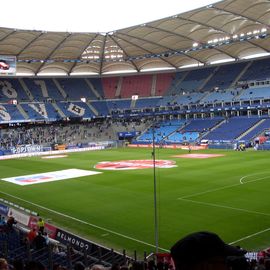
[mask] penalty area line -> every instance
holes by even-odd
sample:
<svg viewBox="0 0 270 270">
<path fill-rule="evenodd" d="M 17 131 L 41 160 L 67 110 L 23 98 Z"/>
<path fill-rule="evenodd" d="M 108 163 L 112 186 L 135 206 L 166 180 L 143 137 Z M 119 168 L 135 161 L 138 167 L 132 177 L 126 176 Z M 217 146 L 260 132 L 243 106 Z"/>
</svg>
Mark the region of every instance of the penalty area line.
<svg viewBox="0 0 270 270">
<path fill-rule="evenodd" d="M 267 229 L 257 232 L 253 234 L 251 234 L 242 238 L 239 239 L 228 244 L 233 245 L 237 243 L 253 237 L 261 234 L 266 232 L 270 230 L 270 228 L 267 228 Z"/>
<path fill-rule="evenodd" d="M 29 204 L 45 210 L 49 212 L 53 213 L 66 218 L 73 220 L 86 225 L 102 230 L 108 233 L 110 233 L 129 240 L 148 246 L 155 248 L 156 246 L 152 244 L 145 242 L 141 240 L 136 239 L 132 237 L 119 233 L 106 228 L 93 224 L 79 219 L 65 214 L 52 209 L 50 209 L 41 205 L 28 201 L 13 195 L 0 191 L 0 193 L 1 193 L 10 197 L 20 200 Z M 159 247 L 159 249 L 164 251 L 169 252 L 169 250 Z"/>
</svg>

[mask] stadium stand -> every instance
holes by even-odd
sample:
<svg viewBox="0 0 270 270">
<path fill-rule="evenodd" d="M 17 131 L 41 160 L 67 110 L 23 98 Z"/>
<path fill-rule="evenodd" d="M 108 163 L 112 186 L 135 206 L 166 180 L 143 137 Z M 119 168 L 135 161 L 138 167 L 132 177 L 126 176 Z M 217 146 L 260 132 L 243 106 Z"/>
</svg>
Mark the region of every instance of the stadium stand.
<svg viewBox="0 0 270 270">
<path fill-rule="evenodd" d="M 20 104 L 26 114 L 28 119 L 41 120 L 39 119 L 46 120 L 55 121 L 58 119 L 60 119 L 60 116 L 53 106 L 49 103 L 22 103 Z"/>
<path fill-rule="evenodd" d="M 155 94 L 158 96 L 162 96 L 166 93 L 167 93 L 169 88 L 172 84 L 172 82 L 174 79 L 175 75 L 174 74 L 170 74 L 164 73 L 166 74 L 157 74 L 156 77 L 156 89 Z"/>
<path fill-rule="evenodd" d="M 77 79 L 71 78 L 68 79 L 64 78 L 60 78 L 62 79 L 57 79 L 57 80 L 59 84 L 66 94 L 67 99 L 73 101 L 77 100 L 81 98 L 91 99 L 93 100 L 97 99 L 97 98 L 90 87 L 87 84 L 85 80 L 81 79 Z"/>
<path fill-rule="evenodd" d="M 201 86 L 203 86 L 204 81 L 212 74 L 215 68 L 213 67 L 209 68 L 199 69 L 195 70 L 191 70 L 183 80 L 178 84 L 177 89 L 177 94 L 179 94 L 183 92 L 190 92 L 194 91 L 199 90 Z"/>
<path fill-rule="evenodd" d="M 108 78 L 102 78 L 102 84 L 104 91 L 104 95 L 106 99 L 114 99 L 116 96 L 116 92 L 118 85 L 119 78 L 117 77 L 112 77 Z"/>
<path fill-rule="evenodd" d="M 173 101 L 174 104 L 178 104 L 185 105 L 192 104 L 196 103 L 200 101 L 204 95 L 204 93 L 196 92 L 188 93 L 184 92 L 182 95 L 176 96 L 174 100 Z"/>
<path fill-rule="evenodd" d="M 262 119 L 257 126 L 250 130 L 245 135 L 241 137 L 241 140 L 249 142 L 250 141 L 256 137 L 260 135 L 262 135 L 265 130 L 269 130 L 270 126 L 270 119 Z"/>
<path fill-rule="evenodd" d="M 125 99 L 121 100 L 107 100 L 107 104 L 109 111 L 116 110 L 130 109 L 131 103 L 131 99 Z"/>
<path fill-rule="evenodd" d="M 37 262 L 45 267 L 43 268 L 52 270 L 54 266 L 58 264 L 62 267 L 66 267 L 68 269 L 74 269 L 77 262 L 83 262 L 87 266 L 91 266 L 98 263 L 108 267 L 112 266 L 114 263 L 125 264 L 127 258 L 124 253 L 122 254 L 113 251 L 113 250 L 102 247 L 90 242 L 84 244 L 89 245 L 88 252 L 84 252 L 78 247 L 77 249 L 70 245 L 67 245 L 58 241 L 48 238 L 46 240 L 46 235 L 37 235 L 34 237 L 32 242 L 29 242 L 28 237 L 29 228 L 21 225 L 16 225 L 11 228 L 7 225 L 8 219 L 7 219 L 5 224 L 0 226 L 0 258 L 6 258 L 7 261 L 11 263 L 17 263 L 19 262 L 23 265 L 32 262 Z M 78 237 L 76 241 L 82 241 Z"/>
<path fill-rule="evenodd" d="M 213 91 L 209 93 L 200 100 L 201 103 L 208 103 L 225 102 L 232 102 L 234 98 L 238 95 L 239 91 L 240 90 L 231 89 L 228 89 L 224 90 L 213 90 Z"/>
<path fill-rule="evenodd" d="M 12 104 L 3 104 L 5 105 L 0 105 L 0 117 L 2 118 L 2 122 L 8 123 L 17 122 L 15 121 L 20 122 L 25 120 L 25 119 L 22 114 L 19 110 L 17 106 Z"/>
<path fill-rule="evenodd" d="M 238 97 L 241 100 L 251 100 L 262 99 L 260 100 L 269 99 L 270 97 L 270 87 L 268 86 L 264 86 L 266 87 L 253 87 L 245 89 L 244 89 Z"/>
<path fill-rule="evenodd" d="M 154 124 L 154 128 L 153 126 L 150 127 L 146 130 L 138 137 L 137 136 L 136 142 L 143 143 L 148 143 L 153 141 L 153 136 L 154 134 L 155 142 L 158 142 L 165 141 L 167 137 L 168 136 L 172 133 L 179 129 L 185 122 L 186 121 L 180 120 L 167 120 L 169 121 L 164 121 L 158 122 Z"/>
<path fill-rule="evenodd" d="M 99 116 L 105 116 L 109 115 L 109 109 L 107 105 L 107 101 L 92 101 L 91 104 L 98 112 L 99 114 Z"/>
<path fill-rule="evenodd" d="M 208 82 L 204 85 L 203 89 L 207 91 L 212 90 L 222 90 L 227 89 L 233 87 L 232 83 L 233 84 L 235 80 L 247 64 L 247 63 L 243 62 L 245 63 L 237 63 L 225 65 L 221 65 L 213 74 L 213 75 Z"/>
<path fill-rule="evenodd" d="M 147 97 L 151 96 L 151 92 L 153 77 L 152 75 L 143 75 L 139 76 L 135 76 L 123 77 L 120 94 L 121 98 L 131 98 L 132 95 L 137 95 L 141 97 Z"/>
<path fill-rule="evenodd" d="M 30 98 L 25 91 L 22 86 L 20 82 L 20 80 L 16 79 L 4 78 L 0 78 L 0 101 L 2 102 L 6 102 L 11 99 L 17 99 L 21 101 L 25 101 L 30 99 Z"/>
<path fill-rule="evenodd" d="M 234 117 L 228 119 L 218 127 L 205 136 L 204 139 L 207 139 L 213 141 L 232 141 L 236 139 L 243 133 L 249 129 L 258 122 L 261 120 L 258 118 L 246 118 L 248 117 L 243 118 L 239 117 L 240 118 Z"/>
<path fill-rule="evenodd" d="M 91 34 L 63 33 L 61 44 L 54 39 L 53 35 L 61 37 L 61 33 L 53 34 L 42 32 L 0 28 L 0 44 L 1 54 L 17 55 L 19 71 L 30 70 L 33 77 L 0 77 L 0 155 L 12 154 L 16 153 L 17 147 L 38 146 L 50 151 L 58 144 L 68 149 L 78 149 L 99 142 L 107 142 L 109 146 L 118 144 L 127 146 L 133 140 L 124 136 L 124 143 L 120 144 L 119 133 L 124 132 L 140 135 L 132 142 L 139 144 L 151 144 L 154 136 L 155 142 L 174 147 L 191 143 L 197 146 L 202 139 L 219 148 L 230 147 L 244 143 L 248 146 L 255 146 L 254 150 L 270 150 L 270 64 L 269 57 L 249 61 L 244 59 L 250 53 L 269 53 L 269 30 L 266 21 L 269 16 L 269 7 L 267 1 L 226 1 L 208 6 L 205 9 L 166 19 L 105 34 L 94 34 L 100 39 L 90 38 Z M 124 265 L 124 269 L 145 269 L 145 264 L 127 264 L 126 254 L 121 254 L 91 242 L 89 254 L 78 250 L 67 244 L 59 243 L 42 247 L 38 250 L 37 245 L 29 246 L 26 240 L 25 231 L 15 225 L 13 229 L 0 225 L 0 257 L 6 258 L 11 265 L 19 260 L 25 264 L 31 260 L 41 263 L 47 269 L 60 270 L 53 267 L 53 263 L 67 269 L 82 270 L 75 267 L 77 263 L 83 262 L 87 270 L 96 264 L 102 264 L 106 269 L 119 270 L 121 267 L 112 267 L 115 263 Z M 97 77 L 71 77 L 79 64 L 91 70 L 93 66 Z M 104 72 L 123 70 L 125 65 L 134 73 L 143 75 L 118 75 L 114 77 L 103 77 Z M 51 67 L 64 71 L 69 76 L 48 77 L 38 76 Z M 39 37 L 43 37 L 42 43 L 51 42 L 57 46 L 38 52 L 32 49 L 40 42 Z M 261 268 L 254 264 L 246 269 L 269 269 L 269 248 Z M 170 73 L 148 72 L 145 68 L 164 68 L 176 68 Z M 230 57 L 234 63 L 211 66 L 213 60 L 221 60 Z M 146 270 L 161 269 L 172 269 L 172 266 L 163 262 Z M 75 56 L 70 51 L 70 59 L 57 58 L 57 55 L 67 55 L 69 48 L 74 48 Z M 109 52 L 108 46 L 119 48 L 119 58 Z M 92 41 L 99 42 L 104 39 L 103 46 L 93 46 Z M 79 51 L 72 42 L 72 38 L 81 44 Z M 31 50 L 41 57 L 29 56 Z M 96 51 L 96 59 L 90 52 L 90 48 Z M 90 54 L 85 58 L 83 48 Z M 196 44 L 195 40 L 200 40 L 202 44 Z M 241 12 L 243 2 L 246 8 Z M 212 27 L 211 19 L 217 26 Z M 165 48 L 171 48 L 168 52 L 164 52 Z M 50 35 L 52 40 L 44 38 Z M 82 38 L 77 40 L 76 35 Z"/>
<path fill-rule="evenodd" d="M 55 84 L 51 79 L 34 79 L 24 78 L 23 80 L 27 88 L 31 93 L 34 98 L 35 101 L 44 101 L 50 99 L 60 101 L 58 100 L 63 100 L 64 97 L 61 94 Z"/>
<path fill-rule="evenodd" d="M 148 108 L 152 108 L 156 107 L 159 102 L 160 102 L 161 98 L 139 98 L 137 101 L 136 99 L 135 108 L 139 109 Z"/>
<path fill-rule="evenodd" d="M 270 75 L 270 70 L 269 59 L 260 59 L 258 60 L 254 60 L 246 71 L 239 80 L 239 81 L 243 81 L 262 80 L 269 79 Z"/>
<path fill-rule="evenodd" d="M 192 120 L 185 125 L 182 130 L 185 132 L 194 132 L 192 131 L 200 132 L 204 132 L 210 130 L 219 123 L 225 119 L 221 118 L 217 118 L 219 117 L 212 119 L 196 119 Z"/>
<path fill-rule="evenodd" d="M 94 115 L 94 114 L 89 107 L 86 102 L 73 101 L 75 102 L 57 102 L 58 107 L 63 111 L 66 117 L 73 118 L 91 119 Z"/>
<path fill-rule="evenodd" d="M 166 142 L 175 143 L 191 142 L 195 142 L 199 137 L 199 133 L 197 132 L 187 132 L 176 131 L 172 134 L 170 135 L 169 136 L 166 140 Z"/>
</svg>

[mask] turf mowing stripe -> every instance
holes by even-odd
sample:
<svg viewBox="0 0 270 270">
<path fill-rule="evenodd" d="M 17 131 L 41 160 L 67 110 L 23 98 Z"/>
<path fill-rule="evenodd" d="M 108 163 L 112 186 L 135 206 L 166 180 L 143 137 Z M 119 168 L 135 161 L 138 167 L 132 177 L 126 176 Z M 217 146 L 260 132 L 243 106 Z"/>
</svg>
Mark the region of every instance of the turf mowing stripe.
<svg viewBox="0 0 270 270">
<path fill-rule="evenodd" d="M 156 246 L 146 242 L 133 238 L 117 232 L 104 228 L 99 226 L 76 218 L 59 212 L 45 207 L 31 202 L 18 197 L 4 192 L 0 191 L 0 193 L 22 201 L 37 207 L 53 213 L 67 218 L 92 227 L 105 231 L 105 232 L 113 234 L 142 244 L 155 248 Z M 159 247 L 159 249 L 165 251 L 165 252 L 169 252 L 169 250 Z"/>
<path fill-rule="evenodd" d="M 234 210 L 248 213 L 253 214 L 266 216 L 270 216 L 270 214 L 261 212 L 253 211 L 240 208 L 238 208 L 222 205 L 217 204 L 209 203 L 198 201 L 191 200 L 187 199 L 181 199 L 181 200 L 193 203 L 200 204 L 213 207 L 225 208 L 226 209 Z"/>
<path fill-rule="evenodd" d="M 268 228 L 266 229 L 253 234 L 247 236 L 237 240 L 230 243 L 228 244 L 232 245 L 234 244 L 242 241 L 253 237 L 268 231 L 270 230 L 270 228 Z"/>
</svg>

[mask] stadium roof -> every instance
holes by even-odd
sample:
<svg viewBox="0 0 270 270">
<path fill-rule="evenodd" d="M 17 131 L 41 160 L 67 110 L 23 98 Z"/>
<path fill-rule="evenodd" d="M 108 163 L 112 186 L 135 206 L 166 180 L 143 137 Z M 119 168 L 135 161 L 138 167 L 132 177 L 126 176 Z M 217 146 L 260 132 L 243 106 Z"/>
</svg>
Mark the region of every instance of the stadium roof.
<svg viewBox="0 0 270 270">
<path fill-rule="evenodd" d="M 24 30 L 5 28 L 0 28 L 0 55 L 15 55 L 17 59 L 17 74 L 44 75 L 58 74 L 63 75 L 104 75 L 109 73 L 134 72 L 140 72 L 157 69 L 177 69 L 182 67 L 206 65 L 218 62 L 239 60 L 257 54 L 268 54 L 270 49 L 269 34 L 270 10 L 270 1 L 264 0 L 224 0 L 208 6 L 173 16 L 107 33 L 76 33 Z"/>
</svg>

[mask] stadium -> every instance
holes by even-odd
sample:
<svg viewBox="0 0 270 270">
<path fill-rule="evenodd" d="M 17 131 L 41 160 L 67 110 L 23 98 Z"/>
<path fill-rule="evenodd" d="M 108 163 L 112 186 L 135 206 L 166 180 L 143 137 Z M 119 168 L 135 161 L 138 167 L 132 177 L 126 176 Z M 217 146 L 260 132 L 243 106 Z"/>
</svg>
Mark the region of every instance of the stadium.
<svg viewBox="0 0 270 270">
<path fill-rule="evenodd" d="M 171 260 L 170 250 L 176 241 L 193 232 L 206 231 L 216 233 L 227 243 L 247 251 L 245 259 L 251 270 L 251 264 L 268 261 L 270 242 L 269 184 L 270 116 L 270 45 L 269 38 L 270 2 L 261 0 L 224 0 L 200 8 L 153 21 L 105 33 L 55 32 L 0 27 L 0 256 L 10 261 L 35 259 L 53 270 L 56 263 L 67 269 L 75 269 L 76 263 L 83 262 L 88 267 L 98 264 L 108 267 L 152 259 L 164 264 Z M 37 230 L 44 226 L 49 244 L 38 250 L 29 244 L 26 236 L 32 229 Z M 15 218 L 14 224 L 9 225 L 10 218 Z M 143 270 L 145 265 L 136 266 Z"/>
</svg>

